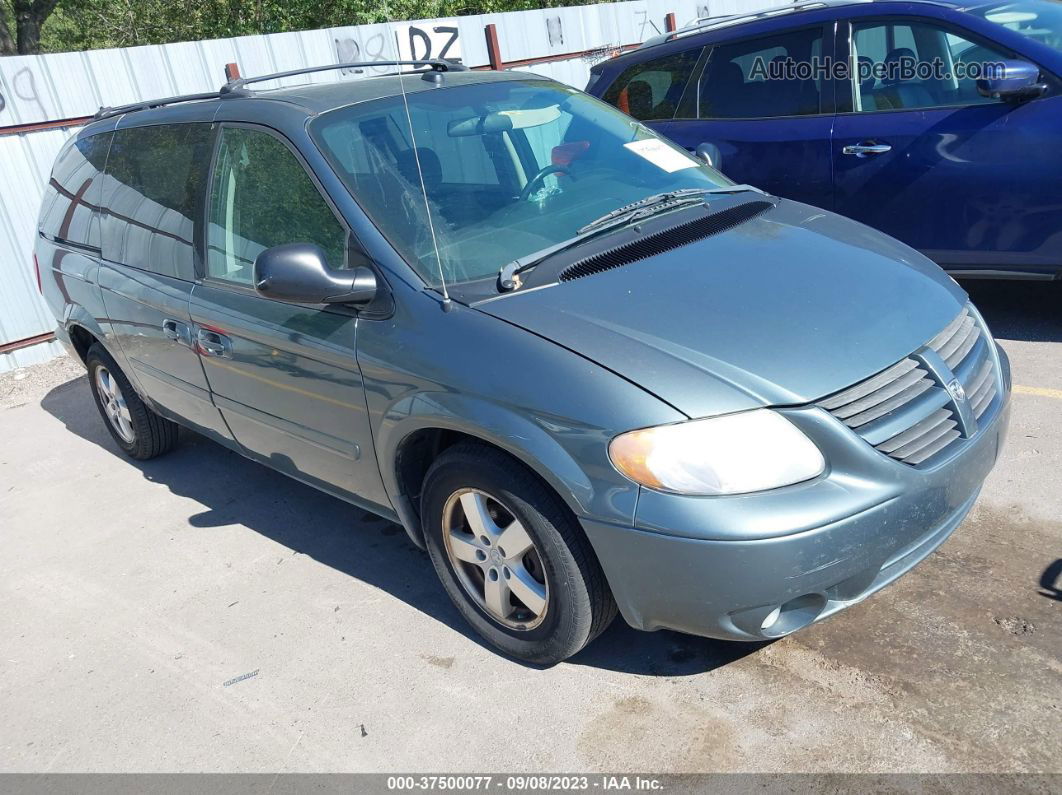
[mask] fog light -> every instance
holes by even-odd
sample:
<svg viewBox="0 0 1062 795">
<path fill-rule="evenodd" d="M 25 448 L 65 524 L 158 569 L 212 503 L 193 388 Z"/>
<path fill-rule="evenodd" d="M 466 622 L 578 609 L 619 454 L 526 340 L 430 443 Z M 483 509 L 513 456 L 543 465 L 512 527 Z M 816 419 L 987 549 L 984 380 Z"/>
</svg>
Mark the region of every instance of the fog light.
<svg viewBox="0 0 1062 795">
<path fill-rule="evenodd" d="M 761 624 L 761 630 L 766 630 L 773 626 L 777 621 L 781 613 L 781 605 L 773 609 L 763 620 Z"/>
</svg>

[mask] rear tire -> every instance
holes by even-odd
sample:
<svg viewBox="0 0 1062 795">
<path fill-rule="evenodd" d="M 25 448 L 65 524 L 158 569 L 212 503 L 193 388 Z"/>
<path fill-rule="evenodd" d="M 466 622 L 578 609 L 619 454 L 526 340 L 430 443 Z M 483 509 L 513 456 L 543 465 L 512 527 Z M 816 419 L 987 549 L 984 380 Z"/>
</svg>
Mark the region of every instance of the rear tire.
<svg viewBox="0 0 1062 795">
<path fill-rule="evenodd" d="M 430 557 L 443 586 L 459 611 L 487 642 L 514 658 L 538 665 L 552 665 L 576 654 L 612 622 L 618 610 L 594 553 L 578 522 L 558 496 L 535 475 L 502 451 L 476 442 L 462 442 L 445 451 L 433 464 L 425 477 L 421 510 L 424 536 Z"/>
<path fill-rule="evenodd" d="M 97 343 L 89 348 L 86 357 L 90 387 L 97 407 L 109 432 L 122 451 L 132 458 L 139 460 L 147 460 L 171 451 L 177 445 L 179 425 L 157 414 L 143 402 L 132 387 L 128 379 L 107 351 Z"/>
</svg>

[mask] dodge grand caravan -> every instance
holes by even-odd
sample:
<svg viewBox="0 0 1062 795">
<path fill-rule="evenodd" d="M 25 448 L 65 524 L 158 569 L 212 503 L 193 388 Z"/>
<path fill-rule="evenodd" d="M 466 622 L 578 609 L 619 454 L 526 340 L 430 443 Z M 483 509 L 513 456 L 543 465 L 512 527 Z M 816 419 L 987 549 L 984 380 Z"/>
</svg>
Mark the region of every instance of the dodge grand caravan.
<svg viewBox="0 0 1062 795">
<path fill-rule="evenodd" d="M 435 61 L 396 74 L 270 90 L 250 87 L 275 76 L 232 81 L 219 92 L 101 111 L 59 154 L 42 207 L 35 255 L 45 298 L 58 319 L 58 334 L 87 366 L 92 396 L 117 446 L 137 460 L 163 454 L 177 444 L 179 424 L 341 499 L 400 523 L 414 543 L 426 547 L 447 593 L 474 628 L 505 654 L 543 665 L 577 653 L 619 613 L 633 626 L 739 640 L 775 639 L 860 601 L 906 572 L 943 542 L 967 514 L 996 458 L 1007 426 L 1010 379 L 1007 360 L 963 290 L 921 254 L 858 223 L 732 182 L 623 113 L 576 90 L 530 74 L 473 72 Z"/>
</svg>

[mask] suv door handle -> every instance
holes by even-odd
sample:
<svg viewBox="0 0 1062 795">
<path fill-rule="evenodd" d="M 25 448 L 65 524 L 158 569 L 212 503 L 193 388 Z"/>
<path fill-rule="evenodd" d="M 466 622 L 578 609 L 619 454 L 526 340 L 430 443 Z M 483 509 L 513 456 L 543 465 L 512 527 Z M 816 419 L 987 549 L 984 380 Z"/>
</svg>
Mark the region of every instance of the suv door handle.
<svg viewBox="0 0 1062 795">
<path fill-rule="evenodd" d="M 889 144 L 877 144 L 871 141 L 867 141 L 860 144 L 844 146 L 842 150 L 843 154 L 848 155 L 854 155 L 863 158 L 872 155 L 882 154 L 890 152 L 892 148 Z"/>
<path fill-rule="evenodd" d="M 205 328 L 200 328 L 197 333 L 197 346 L 198 350 L 202 355 L 225 358 L 231 358 L 231 340 L 225 335 L 213 330 Z"/>
</svg>

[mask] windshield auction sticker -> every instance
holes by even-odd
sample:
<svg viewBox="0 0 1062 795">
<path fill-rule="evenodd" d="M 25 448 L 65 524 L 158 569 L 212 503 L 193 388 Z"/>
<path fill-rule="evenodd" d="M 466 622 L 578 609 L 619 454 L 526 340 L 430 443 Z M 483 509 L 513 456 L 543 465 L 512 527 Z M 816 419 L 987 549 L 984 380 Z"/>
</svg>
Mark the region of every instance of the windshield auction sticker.
<svg viewBox="0 0 1062 795">
<path fill-rule="evenodd" d="M 663 170 L 670 173 L 697 166 L 698 162 L 687 155 L 674 149 L 658 139 L 653 138 L 634 141 L 624 144 L 624 147 L 644 158 Z"/>
</svg>

